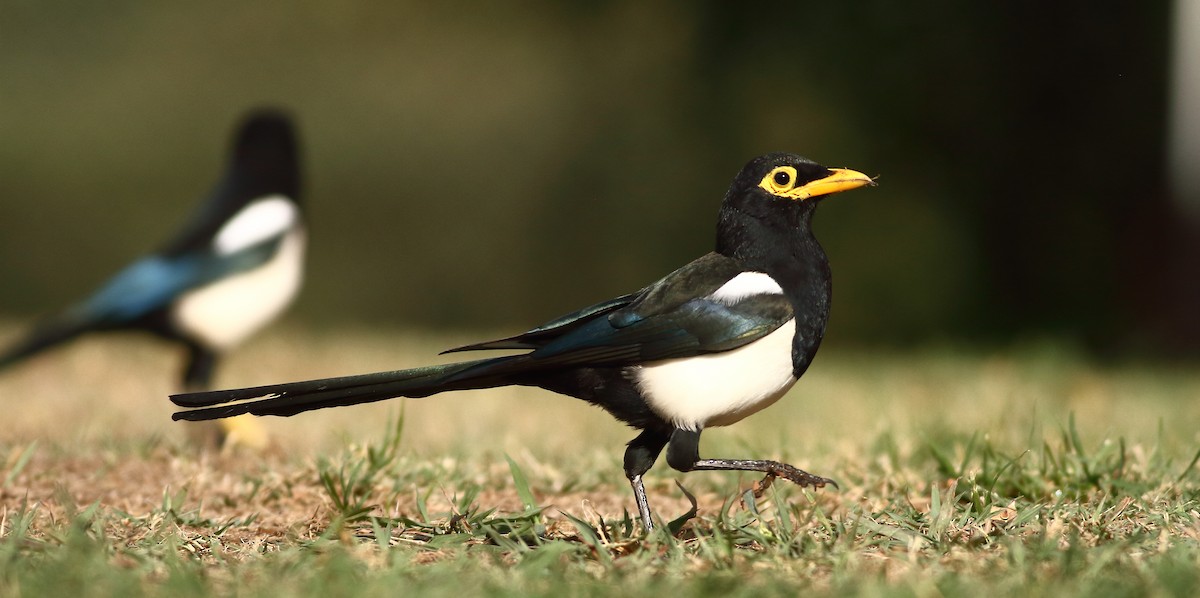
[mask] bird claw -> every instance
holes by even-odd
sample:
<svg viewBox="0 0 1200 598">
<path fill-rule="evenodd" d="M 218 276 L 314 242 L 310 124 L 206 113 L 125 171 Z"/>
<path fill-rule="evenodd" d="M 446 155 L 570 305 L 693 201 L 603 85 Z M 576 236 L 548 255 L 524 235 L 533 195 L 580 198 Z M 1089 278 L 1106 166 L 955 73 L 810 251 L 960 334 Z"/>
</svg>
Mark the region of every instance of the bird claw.
<svg viewBox="0 0 1200 598">
<path fill-rule="evenodd" d="M 755 499 L 760 499 L 771 486 L 777 475 L 773 471 L 769 471 L 762 480 L 754 483 L 751 489 L 753 495 Z"/>
<path fill-rule="evenodd" d="M 834 480 L 814 475 L 787 464 L 781 463 L 776 466 L 773 466 L 761 483 L 764 491 L 770 486 L 771 482 L 777 476 L 788 480 L 802 487 L 811 487 L 814 489 L 819 489 L 829 485 L 835 488 L 841 488 Z"/>
</svg>

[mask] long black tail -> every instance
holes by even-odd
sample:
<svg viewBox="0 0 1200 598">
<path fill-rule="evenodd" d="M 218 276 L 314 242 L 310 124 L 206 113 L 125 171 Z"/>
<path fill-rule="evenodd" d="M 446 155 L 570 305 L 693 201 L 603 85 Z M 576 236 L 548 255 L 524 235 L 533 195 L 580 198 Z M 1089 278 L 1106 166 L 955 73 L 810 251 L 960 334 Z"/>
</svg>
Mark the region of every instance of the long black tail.
<svg viewBox="0 0 1200 598">
<path fill-rule="evenodd" d="M 484 367 L 524 357 L 511 356 L 402 370 L 237 389 L 179 394 L 169 397 L 177 406 L 198 408 L 172 414 L 174 420 L 196 421 L 218 419 L 244 414 L 288 416 L 311 410 L 367 403 L 399 397 L 418 398 L 446 391 L 486 388 L 511 384 L 511 378 L 500 373 L 486 373 L 494 368 Z M 473 376 L 468 370 L 481 369 L 481 375 Z M 224 404 L 247 399 L 258 399 L 229 405 Z"/>
<path fill-rule="evenodd" d="M 46 321 L 39 325 L 24 338 L 0 353 L 0 370 L 35 354 L 72 339 L 95 328 L 94 323 L 87 319 L 68 313 L 57 318 Z"/>
</svg>

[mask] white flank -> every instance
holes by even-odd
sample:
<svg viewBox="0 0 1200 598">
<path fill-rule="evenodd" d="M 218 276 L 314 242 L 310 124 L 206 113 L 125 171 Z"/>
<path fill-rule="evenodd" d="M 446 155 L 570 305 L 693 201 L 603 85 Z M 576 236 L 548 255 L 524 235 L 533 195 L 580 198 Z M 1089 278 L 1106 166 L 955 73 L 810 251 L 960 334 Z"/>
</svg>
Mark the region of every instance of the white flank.
<svg viewBox="0 0 1200 598">
<path fill-rule="evenodd" d="M 247 248 L 287 231 L 297 221 L 298 209 L 293 202 L 281 195 L 271 195 L 250 203 L 237 213 L 219 230 L 214 239 L 214 247 L 219 254 L 228 255 Z"/>
<path fill-rule="evenodd" d="M 302 280 L 305 243 L 305 233 L 300 226 L 283 238 L 274 256 L 266 263 L 256 268 L 227 277 L 185 294 L 176 304 L 172 315 L 177 326 L 195 336 L 213 349 L 226 349 L 238 344 L 274 318 L 288 306 L 298 291 Z"/>
<path fill-rule="evenodd" d="M 793 377 L 792 344 L 795 328 L 795 320 L 790 320 L 770 334 L 736 350 L 695 357 L 660 361 L 632 369 L 633 379 L 655 412 L 677 427 L 696 430 L 706 427 L 730 425 L 774 403 L 786 393 L 797 380 Z"/>
<path fill-rule="evenodd" d="M 772 294 L 783 294 L 782 288 L 773 278 L 763 272 L 742 272 L 725 283 L 710 296 L 714 300 L 729 305 L 753 295 Z"/>
</svg>

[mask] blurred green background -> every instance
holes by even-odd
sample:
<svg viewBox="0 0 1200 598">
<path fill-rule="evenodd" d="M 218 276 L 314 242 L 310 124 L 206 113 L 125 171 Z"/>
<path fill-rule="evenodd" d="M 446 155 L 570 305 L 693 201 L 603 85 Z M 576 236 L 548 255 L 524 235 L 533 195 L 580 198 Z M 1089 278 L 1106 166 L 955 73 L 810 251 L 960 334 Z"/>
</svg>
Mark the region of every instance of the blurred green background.
<svg viewBox="0 0 1200 598">
<path fill-rule="evenodd" d="M 828 339 L 833 343 L 900 346 L 933 342 L 1003 343 L 1030 337 L 1063 338 L 1103 352 L 1196 351 L 1200 346 L 1200 262 L 1195 236 L 1165 181 L 1171 9 L 1165 2 L 859 2 L 853 3 L 585 2 L 172 3 L 2 0 L 0 15 L 0 315 L 25 319 L 64 306 L 166 238 L 218 177 L 234 122 L 247 109 L 264 103 L 287 107 L 302 126 L 312 244 L 306 288 L 289 318 L 304 325 L 519 330 L 582 305 L 640 287 L 711 248 L 717 207 L 732 176 L 757 153 L 782 150 L 879 175 L 880 186 L 825 201 L 815 227 L 833 262 L 836 295 Z"/>
</svg>

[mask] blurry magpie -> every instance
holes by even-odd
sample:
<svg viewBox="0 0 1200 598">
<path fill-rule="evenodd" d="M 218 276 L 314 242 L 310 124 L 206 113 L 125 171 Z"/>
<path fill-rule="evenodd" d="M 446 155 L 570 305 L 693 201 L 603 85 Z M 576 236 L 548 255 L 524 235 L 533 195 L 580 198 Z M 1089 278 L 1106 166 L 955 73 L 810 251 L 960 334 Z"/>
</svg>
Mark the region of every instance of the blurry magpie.
<svg viewBox="0 0 1200 598">
<path fill-rule="evenodd" d="M 30 334 L 0 354 L 0 369 L 87 332 L 120 329 L 141 329 L 184 344 L 188 355 L 182 378 L 184 390 L 208 389 L 218 355 L 239 343 L 278 315 L 292 300 L 301 285 L 305 237 L 300 200 L 299 164 L 296 137 L 290 117 L 276 110 L 264 109 L 250 113 L 239 126 L 225 173 L 182 230 L 161 249 L 122 270 L 88 298 L 37 325 Z"/>
<path fill-rule="evenodd" d="M 593 403 L 641 432 L 628 446 L 623 462 L 645 529 L 654 526 L 642 479 L 665 447 L 668 465 L 678 470 L 752 470 L 780 476 L 799 484 L 820 487 L 832 482 L 783 463 L 762 460 L 700 459 L 697 446 L 704 428 L 732 424 L 776 402 L 808 368 L 824 335 L 832 286 L 829 264 L 809 225 L 818 202 L 824 196 L 874 183 L 868 176 L 851 170 L 826 168 L 800 156 L 778 153 L 754 158 L 737 174 L 719 210 L 716 251 L 697 259 L 642 290 L 587 307 L 513 337 L 456 348 L 446 352 L 494 349 L 527 350 L 523 354 L 389 372 L 172 396 L 175 404 L 195 409 L 174 413 L 175 420 L 206 420 L 243 414 L 289 416 L 309 410 L 371 402 L 397 397 L 423 397 L 446 391 L 514 385 L 536 386 Z M 222 405 L 244 399 L 258 400 Z"/>
</svg>

